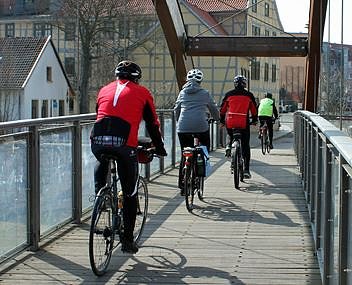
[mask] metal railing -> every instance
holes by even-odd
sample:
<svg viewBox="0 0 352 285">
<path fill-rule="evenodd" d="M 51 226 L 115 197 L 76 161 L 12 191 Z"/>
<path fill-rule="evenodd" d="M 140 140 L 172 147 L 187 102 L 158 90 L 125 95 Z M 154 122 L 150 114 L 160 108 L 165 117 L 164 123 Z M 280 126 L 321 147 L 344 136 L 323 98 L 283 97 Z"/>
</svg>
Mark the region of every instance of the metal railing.
<svg viewBox="0 0 352 285">
<path fill-rule="evenodd" d="M 294 120 L 295 140 L 295 150 L 302 175 L 302 181 L 309 211 L 316 251 L 319 263 L 323 284 L 352 284 L 352 187 L 352 139 L 348 135 L 320 116 L 316 114 L 304 111 L 295 112 Z"/>
<path fill-rule="evenodd" d="M 80 115 L 7 122 L 0 123 L 0 167 L 0 262 L 28 247 L 32 250 L 37 250 L 40 246 L 40 240 L 69 222 L 80 223 L 82 216 L 90 210 L 92 203 L 90 198 L 94 191 L 93 173 L 96 160 L 91 152 L 89 136 L 95 118 L 95 114 Z M 175 167 L 179 157 L 180 149 L 175 128 L 175 119 L 172 110 L 158 110 L 165 146 L 168 156 L 164 158 L 154 159 L 149 165 L 142 165 L 144 176 L 148 180 L 154 175 Z M 211 124 L 211 135 L 212 149 L 216 148 L 221 142 L 221 137 L 216 124 Z M 145 135 L 144 125 L 141 125 L 140 135 Z"/>
</svg>

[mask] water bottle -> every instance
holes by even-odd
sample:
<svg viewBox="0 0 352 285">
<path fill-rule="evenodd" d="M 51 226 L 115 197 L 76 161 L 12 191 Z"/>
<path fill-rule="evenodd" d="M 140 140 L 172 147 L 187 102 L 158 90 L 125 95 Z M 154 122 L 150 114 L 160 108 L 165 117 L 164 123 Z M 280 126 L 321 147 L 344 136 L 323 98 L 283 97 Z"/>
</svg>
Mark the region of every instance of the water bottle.
<svg viewBox="0 0 352 285">
<path fill-rule="evenodd" d="M 123 208 L 123 192 L 120 190 L 118 193 L 118 208 L 121 209 Z"/>
<path fill-rule="evenodd" d="M 198 152 L 196 161 L 197 167 L 197 176 L 204 176 L 204 161 L 202 155 L 199 153 Z"/>
</svg>

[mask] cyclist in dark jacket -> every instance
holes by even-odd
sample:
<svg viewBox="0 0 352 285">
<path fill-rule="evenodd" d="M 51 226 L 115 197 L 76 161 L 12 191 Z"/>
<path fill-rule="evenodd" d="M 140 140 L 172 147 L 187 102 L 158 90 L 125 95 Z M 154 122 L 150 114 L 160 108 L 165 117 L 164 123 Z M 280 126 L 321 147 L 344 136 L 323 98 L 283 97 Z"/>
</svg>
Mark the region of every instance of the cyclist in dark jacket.
<svg viewBox="0 0 352 285">
<path fill-rule="evenodd" d="M 156 112 L 152 95 L 146 88 L 137 83 L 140 78 L 142 73 L 140 68 L 136 63 L 129 61 L 122 61 L 117 66 L 115 70 L 116 80 L 103 87 L 98 93 L 96 106 L 97 116 L 91 135 L 91 149 L 98 161 L 94 171 L 95 188 L 96 194 L 101 187 L 105 186 L 109 163 L 101 158 L 101 154 L 113 154 L 118 158 L 117 163 L 117 167 L 118 175 L 120 179 L 124 197 L 124 205 L 123 209 L 124 223 L 124 238 L 122 241 L 122 251 L 126 252 L 135 253 L 138 251 L 138 246 L 133 240 L 133 236 L 137 207 L 137 199 L 136 201 L 137 189 L 136 185 L 138 174 L 138 165 L 136 148 L 138 144 L 138 131 L 141 121 L 145 121 L 146 127 L 156 149 L 156 154 L 163 156 L 167 156 L 159 127 L 160 125 Z"/>
<path fill-rule="evenodd" d="M 174 107 L 174 111 L 177 122 L 176 130 L 179 138 L 181 149 L 194 146 L 194 139 L 193 135 L 195 135 L 199 138 L 200 144 L 205 145 L 210 152 L 210 139 L 208 118 L 210 117 L 215 120 L 219 120 L 219 112 L 215 103 L 209 92 L 200 85 L 203 79 L 203 72 L 198 69 L 192 69 L 187 74 L 187 80 L 179 94 Z M 179 179 L 179 183 L 178 183 L 182 195 L 183 186 L 180 180 L 182 175 L 183 157 L 181 156 Z"/>
<path fill-rule="evenodd" d="M 226 126 L 228 136 L 227 134 L 226 151 L 225 156 L 229 157 L 231 153 L 231 143 L 233 139 L 233 129 L 239 129 L 242 134 L 242 148 L 244 160 L 244 178 L 252 178 L 249 170 L 250 162 L 250 118 L 249 114 L 251 113 L 252 119 L 252 124 L 256 124 L 257 120 L 257 111 L 255 99 L 252 93 L 245 89 L 247 85 L 247 80 L 243 75 L 239 75 L 234 78 L 235 89 L 231 90 L 225 94 L 225 97 L 223 98 L 220 110 L 220 122 Z"/>
</svg>

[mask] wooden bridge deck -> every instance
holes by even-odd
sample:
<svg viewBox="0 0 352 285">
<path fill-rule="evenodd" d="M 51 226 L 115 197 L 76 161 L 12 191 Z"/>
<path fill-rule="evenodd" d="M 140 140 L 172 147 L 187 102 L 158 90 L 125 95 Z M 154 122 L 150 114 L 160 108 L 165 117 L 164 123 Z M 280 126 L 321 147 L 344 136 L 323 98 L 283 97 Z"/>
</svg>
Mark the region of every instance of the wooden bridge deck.
<svg viewBox="0 0 352 285">
<path fill-rule="evenodd" d="M 223 149 L 212 153 L 213 173 L 206 181 L 204 202 L 196 200 L 197 207 L 192 215 L 187 212 L 184 201 L 176 187 L 177 171 L 173 170 L 149 184 L 150 202 L 149 217 L 141 244 L 140 251 L 134 256 L 121 253 L 119 249 L 113 254 L 108 273 L 103 277 L 97 278 L 90 270 L 88 252 L 88 242 L 89 220 L 80 225 L 70 225 L 59 231 L 55 239 L 44 241 L 42 249 L 36 253 L 25 252 L 1 267 L 0 284 L 199 284 L 321 284 L 318 264 L 314 254 L 312 237 L 304 195 L 292 147 L 293 137 L 287 136 L 275 141 L 275 148 L 270 155 L 263 156 L 258 148 L 252 149 L 252 178 L 245 183 L 240 191 L 234 189 L 228 161 L 223 158 Z"/>
</svg>

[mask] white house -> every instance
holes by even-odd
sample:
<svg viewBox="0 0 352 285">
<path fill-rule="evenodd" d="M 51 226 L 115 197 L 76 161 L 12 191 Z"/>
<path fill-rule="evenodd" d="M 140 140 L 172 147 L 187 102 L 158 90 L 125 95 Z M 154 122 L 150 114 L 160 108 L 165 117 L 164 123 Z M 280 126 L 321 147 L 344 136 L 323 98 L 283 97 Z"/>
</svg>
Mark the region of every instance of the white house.
<svg viewBox="0 0 352 285">
<path fill-rule="evenodd" d="M 61 61 L 50 37 L 42 38 L 32 38 L 24 37 L 22 38 L 0 38 L 0 121 L 7 121 L 23 119 L 40 118 L 60 116 L 69 114 L 69 102 L 73 95 L 73 90 L 65 72 Z"/>
</svg>

